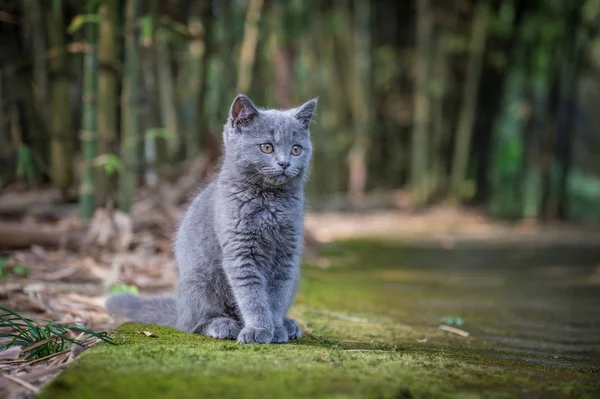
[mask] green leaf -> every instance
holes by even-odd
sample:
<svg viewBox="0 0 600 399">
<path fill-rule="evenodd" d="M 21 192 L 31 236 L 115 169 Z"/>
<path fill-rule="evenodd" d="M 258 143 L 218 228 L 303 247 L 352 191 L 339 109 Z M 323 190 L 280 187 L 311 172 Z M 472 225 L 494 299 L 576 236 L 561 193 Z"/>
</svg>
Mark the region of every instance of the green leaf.
<svg viewBox="0 0 600 399">
<path fill-rule="evenodd" d="M 35 181 L 35 171 L 33 158 L 31 149 L 27 145 L 21 144 L 18 148 L 16 152 L 16 176 L 19 178 L 25 178 L 32 185 Z"/>
<path fill-rule="evenodd" d="M 77 344 L 85 347 L 93 337 L 110 344 L 116 344 L 112 336 L 105 332 L 95 332 L 82 326 L 76 325 L 67 325 L 59 323 L 46 321 L 45 325 L 42 325 L 36 321 L 22 316 L 15 312 L 7 308 L 0 306 L 0 343 L 0 351 L 12 346 L 28 347 L 41 341 L 51 338 L 51 340 L 36 348 L 28 352 L 26 360 L 40 359 L 45 357 L 70 348 L 72 344 Z M 69 337 L 69 330 L 78 333 L 85 333 L 82 339 L 77 339 Z"/>
<path fill-rule="evenodd" d="M 441 318 L 441 322 L 444 324 L 451 326 L 455 326 L 460 327 L 464 325 L 464 322 L 462 318 L 458 316 L 448 315 Z"/>
<path fill-rule="evenodd" d="M 154 23 L 154 19 L 152 15 L 147 15 L 142 17 L 140 21 L 141 25 L 140 32 L 140 42 L 143 46 L 147 47 L 151 45 L 153 41 Z"/>
<path fill-rule="evenodd" d="M 75 16 L 67 29 L 68 33 L 72 34 L 79 30 L 84 24 L 89 23 L 100 23 L 102 20 L 102 16 L 98 14 L 80 14 Z"/>
<path fill-rule="evenodd" d="M 146 137 L 155 139 L 158 138 L 168 138 L 169 135 L 169 131 L 165 128 L 153 128 L 147 130 L 147 135 Z"/>
<path fill-rule="evenodd" d="M 23 277 L 27 277 L 29 275 L 29 271 L 27 268 L 20 264 L 15 264 L 12 269 L 13 274 Z"/>
<path fill-rule="evenodd" d="M 120 173 L 123 168 L 123 164 L 119 157 L 114 154 L 104 154 L 95 158 L 94 162 L 94 166 L 103 168 L 106 174 L 110 176 L 116 173 Z"/>
<path fill-rule="evenodd" d="M 139 290 L 138 290 L 137 286 L 131 285 L 118 284 L 111 287 L 109 293 L 112 294 L 120 293 L 124 292 L 127 293 L 139 294 Z"/>
</svg>

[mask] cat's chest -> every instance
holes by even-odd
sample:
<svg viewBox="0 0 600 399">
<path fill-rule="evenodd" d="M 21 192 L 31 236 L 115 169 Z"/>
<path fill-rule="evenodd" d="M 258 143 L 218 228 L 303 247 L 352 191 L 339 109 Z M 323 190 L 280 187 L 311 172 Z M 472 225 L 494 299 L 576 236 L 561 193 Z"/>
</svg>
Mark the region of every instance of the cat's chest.
<svg viewBox="0 0 600 399">
<path fill-rule="evenodd" d="M 253 231 L 257 237 L 261 237 L 292 238 L 298 234 L 298 226 L 301 222 L 303 216 L 301 205 L 290 201 L 269 201 L 258 197 L 243 204 L 237 217 L 240 226 L 247 230 Z"/>
</svg>

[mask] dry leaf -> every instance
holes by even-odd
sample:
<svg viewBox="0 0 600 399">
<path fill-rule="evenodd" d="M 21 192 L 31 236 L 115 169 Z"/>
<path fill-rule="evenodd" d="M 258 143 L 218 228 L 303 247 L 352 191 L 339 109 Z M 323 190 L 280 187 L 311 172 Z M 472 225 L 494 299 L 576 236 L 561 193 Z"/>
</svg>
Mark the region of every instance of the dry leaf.
<svg viewBox="0 0 600 399">
<path fill-rule="evenodd" d="M 79 266 L 85 273 L 97 279 L 102 280 L 106 278 L 110 274 L 110 269 L 103 265 L 99 264 L 96 260 L 91 257 L 86 257 L 80 262 Z"/>
<path fill-rule="evenodd" d="M 137 332 L 140 334 L 142 334 L 146 336 L 147 337 L 152 337 L 154 338 L 158 337 L 154 334 L 150 332 L 141 330 Z"/>
<path fill-rule="evenodd" d="M 133 238 L 133 224 L 129 215 L 117 210 L 110 210 L 99 207 L 95 212 L 88 229 L 85 239 L 86 246 L 91 246 L 115 250 L 127 250 L 131 245 Z"/>
<path fill-rule="evenodd" d="M 22 352 L 22 348 L 18 346 L 13 346 L 3 351 L 0 351 L 0 360 L 17 360 Z"/>
</svg>

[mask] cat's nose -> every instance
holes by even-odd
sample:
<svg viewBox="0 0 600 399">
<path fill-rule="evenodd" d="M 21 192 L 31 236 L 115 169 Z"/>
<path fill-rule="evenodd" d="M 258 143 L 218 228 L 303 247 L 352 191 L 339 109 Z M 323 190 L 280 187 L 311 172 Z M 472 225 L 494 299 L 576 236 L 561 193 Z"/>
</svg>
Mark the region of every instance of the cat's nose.
<svg viewBox="0 0 600 399">
<path fill-rule="evenodd" d="M 290 163 L 289 161 L 278 161 L 278 163 L 284 170 L 288 168 L 286 167 L 289 167 Z"/>
</svg>

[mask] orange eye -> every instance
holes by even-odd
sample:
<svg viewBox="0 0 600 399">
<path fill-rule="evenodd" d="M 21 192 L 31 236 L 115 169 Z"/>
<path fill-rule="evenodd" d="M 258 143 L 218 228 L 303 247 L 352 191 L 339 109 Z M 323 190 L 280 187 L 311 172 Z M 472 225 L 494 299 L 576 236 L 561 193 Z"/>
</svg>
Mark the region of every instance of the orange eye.
<svg viewBox="0 0 600 399">
<path fill-rule="evenodd" d="M 298 145 L 295 145 L 292 147 L 291 154 L 295 156 L 299 156 L 302 152 L 302 147 Z"/>
<path fill-rule="evenodd" d="M 272 144 L 268 143 L 266 143 L 260 145 L 260 148 L 263 153 L 272 153 L 274 149 Z"/>
</svg>

